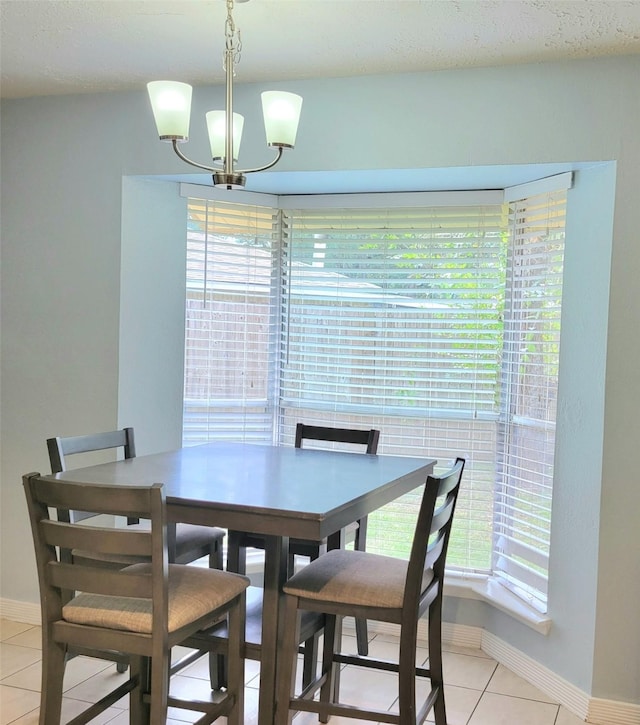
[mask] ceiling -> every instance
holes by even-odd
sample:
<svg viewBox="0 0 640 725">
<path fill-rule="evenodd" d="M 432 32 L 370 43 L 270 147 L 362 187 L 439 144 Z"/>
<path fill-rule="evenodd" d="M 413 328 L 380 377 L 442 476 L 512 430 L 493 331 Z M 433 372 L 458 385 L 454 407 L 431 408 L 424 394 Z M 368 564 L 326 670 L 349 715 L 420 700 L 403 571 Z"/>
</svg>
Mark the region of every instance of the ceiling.
<svg viewBox="0 0 640 725">
<path fill-rule="evenodd" d="M 236 0 L 234 22 L 241 31 L 243 46 L 236 82 L 260 82 L 493 66 L 640 53 L 640 0 L 249 0 Z M 224 0 L 0 0 L 0 95 L 6 99 L 36 96 L 135 90 L 142 90 L 150 79 L 167 78 L 198 84 L 224 84 L 222 61 L 226 7 Z M 269 172 L 249 176 L 246 189 L 276 193 L 337 193 L 501 188 L 581 167 L 580 163 L 452 169 L 413 169 L 340 172 Z M 211 185 L 210 175 L 186 174 L 167 178 Z"/>
<path fill-rule="evenodd" d="M 237 82 L 272 81 L 489 66 L 640 53 L 640 0 L 253 0 L 235 4 L 234 17 L 244 43 Z M 222 58 L 226 5 L 223 0 L 0 0 L 0 94 L 5 98 L 142 89 L 150 79 L 169 78 L 197 84 L 223 83 Z"/>
</svg>

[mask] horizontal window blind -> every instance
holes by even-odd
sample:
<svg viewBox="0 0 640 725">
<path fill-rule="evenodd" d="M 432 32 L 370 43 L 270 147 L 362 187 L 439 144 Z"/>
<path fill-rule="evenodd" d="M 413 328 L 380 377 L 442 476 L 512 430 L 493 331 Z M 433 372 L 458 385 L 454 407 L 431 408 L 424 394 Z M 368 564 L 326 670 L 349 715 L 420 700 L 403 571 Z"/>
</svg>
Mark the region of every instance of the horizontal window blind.
<svg viewBox="0 0 640 725">
<path fill-rule="evenodd" d="M 524 597 L 539 610 L 546 611 L 554 456 L 560 338 L 566 196 L 565 190 L 543 194 L 511 203 L 509 211 L 510 238 L 505 323 L 505 344 L 498 454 L 498 473 L 495 506 L 493 571 L 506 586 Z"/>
<path fill-rule="evenodd" d="M 283 251 L 282 339 L 280 369 L 280 427 L 283 440 L 291 437 L 296 421 L 381 428 L 380 453 L 437 457 L 443 469 L 458 453 L 470 457 L 451 544 L 449 562 L 465 569 L 488 570 L 491 560 L 491 540 L 485 533 L 491 529 L 496 431 L 499 409 L 497 392 L 501 366 L 506 241 L 502 206 L 344 210 L 330 209 L 284 211 L 288 235 Z M 369 550 L 408 556 L 417 507 L 418 491 L 372 515 L 368 536 Z"/>
<path fill-rule="evenodd" d="M 468 458 L 449 551 L 448 566 L 461 571 L 489 573 L 541 611 L 546 609 L 560 331 L 566 191 L 549 191 L 556 179 L 508 190 L 509 200 L 532 193 L 536 195 L 507 205 L 489 203 L 422 207 L 385 208 L 334 207 L 335 198 L 321 198 L 315 208 L 281 209 L 222 201 L 189 199 L 185 363 L 184 445 L 223 439 L 293 445 L 296 422 L 380 429 L 379 453 L 437 458 L 437 470 L 444 470 L 458 454 Z M 369 516 L 368 550 L 408 557 L 420 492 L 415 491 Z"/>
<path fill-rule="evenodd" d="M 183 444 L 187 445 L 218 439 L 272 442 L 274 417 L 272 387 L 276 345 L 277 301 L 277 256 L 279 233 L 277 211 L 269 208 L 190 199 L 188 205 L 185 360 Z"/>
</svg>

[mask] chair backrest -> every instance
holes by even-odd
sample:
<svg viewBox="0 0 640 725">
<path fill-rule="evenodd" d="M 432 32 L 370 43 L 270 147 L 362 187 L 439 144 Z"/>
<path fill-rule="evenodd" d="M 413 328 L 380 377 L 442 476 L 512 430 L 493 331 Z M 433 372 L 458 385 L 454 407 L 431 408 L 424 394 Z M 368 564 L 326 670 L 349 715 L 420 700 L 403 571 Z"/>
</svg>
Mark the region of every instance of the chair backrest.
<svg viewBox="0 0 640 725">
<path fill-rule="evenodd" d="M 40 590 L 43 625 L 62 619 L 62 608 L 68 600 L 66 592 L 70 590 L 93 594 L 143 598 L 150 601 L 153 622 L 160 624 L 162 616 L 166 617 L 168 592 L 168 554 L 166 528 L 166 507 L 162 484 L 154 484 L 149 487 L 130 487 L 57 481 L 41 478 L 39 472 L 23 476 L 23 484 L 27 500 L 36 556 Z M 102 514 L 143 517 L 151 520 L 151 529 L 147 531 L 122 528 L 103 528 L 51 519 L 49 509 L 69 509 L 76 506 L 95 515 Z M 90 559 L 77 564 L 69 554 L 72 549 L 78 549 L 101 556 L 128 555 L 151 559 L 151 575 L 126 573 L 116 570 L 105 570 L 98 561 L 93 566 Z"/>
<path fill-rule="evenodd" d="M 135 458 L 135 451 L 134 432 L 133 428 L 124 428 L 124 429 L 95 434 L 67 437 L 57 437 L 48 439 L 47 444 L 52 473 L 57 473 L 67 470 L 65 456 L 111 449 L 123 448 L 125 459 Z"/>
<path fill-rule="evenodd" d="M 87 435 L 67 437 L 58 437 L 47 439 L 47 445 L 52 473 L 59 473 L 67 470 L 66 460 L 65 456 L 122 448 L 126 459 L 135 458 L 134 429 L 130 427 L 119 430 Z M 72 520 L 80 521 L 94 515 L 75 508 L 69 511 L 59 510 L 59 519 L 67 521 Z M 137 520 L 130 517 L 129 523 L 133 523 Z"/>
<path fill-rule="evenodd" d="M 301 448 L 304 439 L 314 440 L 362 445 L 366 447 L 366 453 L 371 454 L 376 454 L 379 440 L 380 431 L 376 429 L 367 430 L 338 428 L 309 425 L 298 423 L 296 427 L 295 448 Z"/>
<path fill-rule="evenodd" d="M 437 598 L 441 599 L 444 579 L 445 563 L 453 519 L 466 459 L 458 457 L 452 468 L 441 476 L 428 475 L 419 512 L 407 572 L 404 605 L 410 611 L 414 611 L 417 601 L 419 617 L 425 612 L 427 607 Z"/>
</svg>

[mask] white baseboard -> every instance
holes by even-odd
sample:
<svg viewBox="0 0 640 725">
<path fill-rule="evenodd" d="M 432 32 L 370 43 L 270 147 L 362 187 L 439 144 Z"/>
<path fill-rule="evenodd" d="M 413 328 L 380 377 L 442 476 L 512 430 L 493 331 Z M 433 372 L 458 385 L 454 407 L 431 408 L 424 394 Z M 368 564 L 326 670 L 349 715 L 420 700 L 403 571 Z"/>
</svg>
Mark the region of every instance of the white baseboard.
<svg viewBox="0 0 640 725">
<path fill-rule="evenodd" d="M 37 625 L 41 625 L 41 610 L 39 604 L 23 602 L 2 598 L 0 598 L 0 617 L 14 621 L 28 624 Z"/>
<path fill-rule="evenodd" d="M 640 705 L 616 701 L 593 698 L 552 671 L 494 635 L 478 627 L 443 622 L 442 636 L 444 642 L 453 645 L 480 649 L 553 699 L 582 720 L 593 725 L 640 725 Z M 373 621 L 370 625 L 370 630 L 382 633 L 398 634 L 398 626 Z M 426 621 L 420 621 L 418 635 L 422 639 L 427 639 L 427 630 Z M 351 625 L 345 622 L 345 629 L 352 629 Z"/>
<path fill-rule="evenodd" d="M 636 705 L 629 703 L 594 698 L 590 700 L 587 722 L 602 725 L 640 725 L 640 705 Z"/>
<path fill-rule="evenodd" d="M 581 719 L 586 721 L 589 707 L 589 696 L 579 689 L 536 661 L 489 632 L 483 632 L 481 649 L 496 660 L 556 701 Z M 605 723 L 602 725 L 613 725 L 613 723 Z"/>
<path fill-rule="evenodd" d="M 640 705 L 618 701 L 593 698 L 552 671 L 492 634 L 487 632 L 483 632 L 481 649 L 485 652 L 562 705 L 579 718 L 594 725 L 640 725 Z"/>
<path fill-rule="evenodd" d="M 640 725 L 640 705 L 629 703 L 593 698 L 552 671 L 494 635 L 478 627 L 443 622 L 443 641 L 456 646 L 480 649 L 553 699 L 582 720 L 593 725 Z M 0 598 L 0 617 L 28 624 L 39 625 L 41 621 L 40 605 Z M 399 626 L 378 622 L 370 622 L 370 631 L 397 635 Z M 420 621 L 418 633 L 420 638 L 427 640 L 427 621 Z M 347 619 L 344 630 L 353 631 L 353 624 Z"/>
</svg>

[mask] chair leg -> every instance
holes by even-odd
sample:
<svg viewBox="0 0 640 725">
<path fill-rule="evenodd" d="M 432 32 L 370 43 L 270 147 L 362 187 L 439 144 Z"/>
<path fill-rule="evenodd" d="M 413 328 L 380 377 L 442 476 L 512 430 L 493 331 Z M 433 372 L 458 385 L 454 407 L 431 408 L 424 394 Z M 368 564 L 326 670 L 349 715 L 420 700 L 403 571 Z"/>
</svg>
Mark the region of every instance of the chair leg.
<svg viewBox="0 0 640 725">
<path fill-rule="evenodd" d="M 295 574 L 295 567 L 296 555 L 290 551 L 288 560 L 287 573 L 288 579 Z"/>
<path fill-rule="evenodd" d="M 440 687 L 433 709 L 434 715 L 434 720 L 437 725 L 447 725 L 446 711 L 443 687 Z"/>
<path fill-rule="evenodd" d="M 428 636 L 429 668 L 431 675 L 431 682 L 432 688 L 438 688 L 438 692 L 433 710 L 436 725 L 447 725 L 443 677 L 441 631 L 442 600 L 439 596 L 429 609 L 428 622 Z"/>
<path fill-rule="evenodd" d="M 368 632 L 367 621 L 363 619 L 356 619 L 355 623 L 357 646 L 358 655 L 367 656 L 369 651 L 368 644 Z"/>
<path fill-rule="evenodd" d="M 61 710 L 66 651 L 65 646 L 48 639 L 43 650 L 42 677 L 40 708 L 40 725 L 59 725 L 61 716 Z"/>
<path fill-rule="evenodd" d="M 330 703 L 339 701 L 339 683 L 337 666 L 334 660 L 334 654 L 336 651 L 336 644 L 337 634 L 341 632 L 341 627 L 338 627 L 339 621 L 336 615 L 325 615 L 324 637 L 322 667 L 322 674 L 328 675 L 320 690 L 319 703 Z M 328 723 L 330 716 L 326 710 L 320 707 L 318 714 L 319 723 Z"/>
<path fill-rule="evenodd" d="M 223 550 L 222 542 L 217 540 L 212 545 L 209 553 L 209 568 L 222 570 L 224 569 Z"/>
<path fill-rule="evenodd" d="M 209 655 L 209 680 L 212 690 L 221 690 L 227 683 L 225 668 L 225 657 L 212 651 Z M 209 553 L 209 569 L 224 569 L 224 560 L 221 541 L 215 541 L 211 546 Z"/>
<path fill-rule="evenodd" d="M 402 626 L 400 640 L 398 681 L 399 693 L 398 701 L 399 723 L 413 725 L 416 721 L 416 678 L 415 667 L 417 631 L 417 625 L 412 627 L 409 622 Z"/>
<path fill-rule="evenodd" d="M 296 626 L 286 626 L 279 648 L 277 659 L 276 698 L 276 708 L 275 725 L 291 725 L 293 714 L 289 708 L 289 703 L 294 694 L 297 657 L 297 644 L 299 637 L 300 622 L 297 606 L 297 597 L 285 595 L 284 612 L 283 622 L 296 622 Z"/>
<path fill-rule="evenodd" d="M 150 723 L 164 723 L 167 717 L 170 661 L 170 652 L 165 650 L 162 654 L 152 657 L 151 664 L 150 691 L 151 689 Z"/>
<path fill-rule="evenodd" d="M 246 574 L 246 547 L 240 545 L 242 533 L 229 530 L 227 542 L 227 571 L 242 574 Z M 226 655 L 214 653 L 209 653 L 209 665 L 210 685 L 212 690 L 219 690 L 227 686 L 229 679 L 229 675 L 226 658 Z M 224 569 L 222 554 L 222 548 L 220 545 L 220 561 L 219 568 Z M 209 567 L 213 568 L 211 558 Z"/>
<path fill-rule="evenodd" d="M 209 652 L 209 666 L 210 684 L 211 690 L 219 690 L 227 686 L 228 676 L 226 664 L 226 657 L 222 654 L 214 652 Z"/>
<path fill-rule="evenodd" d="M 227 571 L 245 575 L 246 573 L 246 547 L 241 546 L 242 533 L 240 532 L 229 530 L 227 536 Z M 212 690 L 219 690 L 227 686 L 230 677 L 226 660 L 226 656 L 221 654 L 210 653 L 209 658 L 209 664 L 210 684 Z M 219 568 L 224 568 L 222 564 Z"/>
<path fill-rule="evenodd" d="M 228 531 L 228 538 L 227 563 L 227 571 L 242 574 L 246 574 L 246 547 L 241 546 L 240 543 L 242 534 L 240 532 Z"/>
<path fill-rule="evenodd" d="M 302 684 L 305 687 L 312 682 L 316 675 L 318 654 L 318 644 L 320 633 L 316 632 L 314 635 L 305 641 L 303 647 L 303 661 Z"/>
<path fill-rule="evenodd" d="M 360 619 L 356 619 L 355 623 L 357 643 L 357 653 L 362 656 L 367 656 L 369 651 L 368 644 L 368 629 L 366 620 Z M 355 533 L 354 550 L 359 551 L 366 551 L 366 542 L 368 519 L 365 517 L 358 521 L 358 525 Z"/>
<path fill-rule="evenodd" d="M 129 706 L 130 716 L 130 725 L 135 725 L 149 721 L 149 704 L 145 703 L 143 698 L 145 693 L 149 691 L 148 683 L 149 671 L 149 658 L 143 657 L 131 657 L 131 677 L 138 676 L 138 685 L 130 694 Z"/>
<path fill-rule="evenodd" d="M 227 691 L 229 695 L 235 698 L 234 706 L 227 716 L 227 725 L 244 725 L 244 633 L 246 605 L 246 596 L 244 592 L 239 597 L 237 604 L 231 608 L 228 614 L 228 684 Z"/>
</svg>

